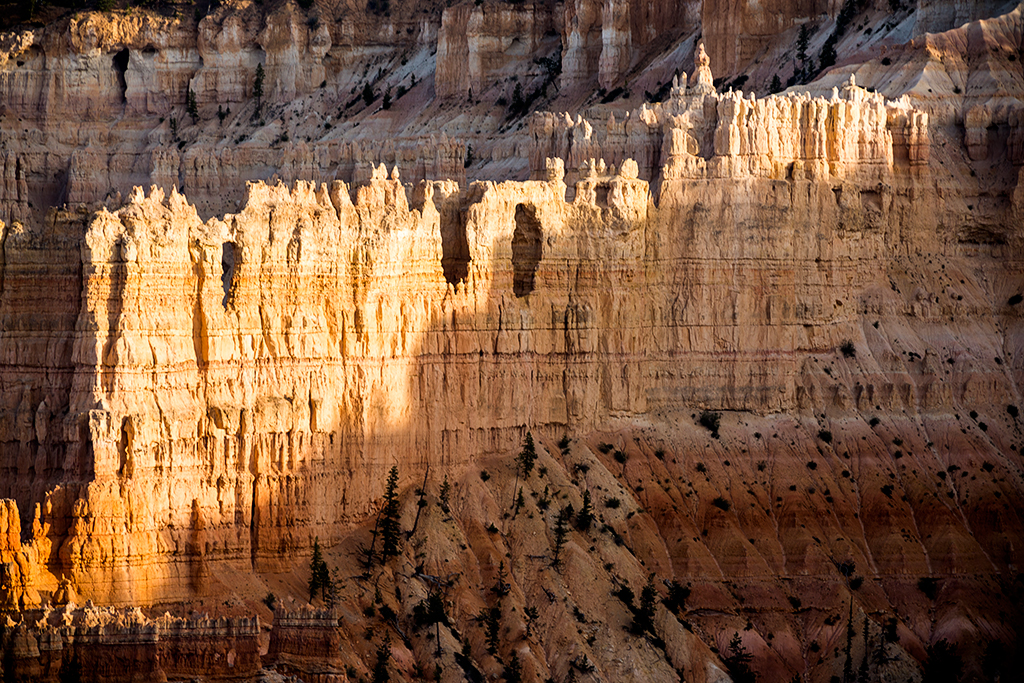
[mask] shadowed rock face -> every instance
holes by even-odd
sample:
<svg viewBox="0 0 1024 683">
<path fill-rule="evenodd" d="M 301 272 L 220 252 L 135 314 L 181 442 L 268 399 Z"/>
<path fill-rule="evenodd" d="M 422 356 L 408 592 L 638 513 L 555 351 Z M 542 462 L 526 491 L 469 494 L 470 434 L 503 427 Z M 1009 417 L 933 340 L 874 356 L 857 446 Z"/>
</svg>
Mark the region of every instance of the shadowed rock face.
<svg viewBox="0 0 1024 683">
<path fill-rule="evenodd" d="M 679 616 L 710 644 L 755 621 L 746 641 L 765 673 L 826 675 L 831 664 L 804 664 L 803 654 L 836 624 L 832 613 L 853 610 L 878 630 L 895 617 L 900 635 L 893 644 L 908 667 L 938 635 L 986 628 L 1000 594 L 1010 595 L 1022 530 L 1017 510 L 1021 493 L 1020 354 L 1021 228 L 1015 208 L 1007 214 L 1004 244 L 963 241 L 945 220 L 943 184 L 893 144 L 915 111 L 849 87 L 843 100 L 757 100 L 686 94 L 652 113 L 715 145 L 705 157 L 672 142 L 656 205 L 635 161 L 584 164 L 569 203 L 560 159 L 549 160 L 543 181 L 406 186 L 381 165 L 367 185 L 251 185 L 242 211 L 203 222 L 181 194 L 136 190 L 122 209 L 94 214 L 81 238 L 82 216 L 56 212 L 44 229 L 11 228 L 5 243 L 3 315 L 25 323 L 2 337 L 8 416 L 2 455 L 8 491 L 32 520 L 10 537 L 7 599 L 29 607 L 56 590 L 113 604 L 145 604 L 232 593 L 232 576 L 289 571 L 317 536 L 326 547 L 351 548 L 354 529 L 371 514 L 388 467 L 399 464 L 404 487 L 448 477 L 459 484 L 459 527 L 476 554 L 499 541 L 473 530 L 501 517 L 514 477 L 508 463 L 527 428 L 539 435 L 559 508 L 591 491 L 603 519 L 607 558 L 578 536 L 565 574 L 520 566 L 516 557 L 545 556 L 548 541 L 525 540 L 548 514 L 502 526 L 500 541 L 508 545 L 521 591 L 580 589 L 575 572 L 590 573 L 611 592 L 617 579 L 640 589 L 648 572 L 691 586 L 690 612 Z M 783 166 L 755 164 L 761 115 L 823 123 L 764 153 Z M 47 316 L 30 316 L 20 295 L 39 277 L 67 278 Z M 859 129 L 828 125 L 836 116 L 877 128 L 880 141 L 869 148 L 843 142 Z M 721 411 L 718 439 L 698 424 L 701 410 Z M 466 274 L 454 279 L 446 254 L 458 255 Z M 916 585 L 934 577 L 939 597 L 923 595 Z M 63 373 L 32 373 L 61 358 Z M 565 451 L 551 443 L 564 433 L 576 440 Z M 612 618 L 605 599 L 587 607 Z M 480 482 L 479 468 L 494 469 L 493 483 Z M 537 501 L 553 495 L 534 479 Z M 76 322 L 57 313 L 78 306 Z M 792 115 L 793 106 L 823 113 Z"/>
<path fill-rule="evenodd" d="M 326 106 L 312 103 L 324 74 L 340 73 L 337 34 L 285 4 L 269 14 L 222 11 L 190 28 L 149 14 L 68 20 L 69 50 L 35 54 L 32 39 L 8 50 L 32 69 L 3 71 L 2 92 L 37 92 L 3 100 L 5 121 L 43 109 L 47 121 L 83 112 L 68 171 L 28 129 L 4 128 L 4 165 L 0 320 L 0 607 L 27 610 L 12 641 L 34 676 L 54 678 L 75 657 L 98 676 L 115 675 L 102 650 L 159 675 L 247 675 L 260 665 L 256 613 L 276 624 L 261 660 L 307 676 L 368 675 L 384 631 L 395 641 L 394 670 L 415 679 L 439 661 L 445 676 L 501 675 L 515 651 L 530 680 L 594 674 L 600 680 L 717 680 L 733 665 L 735 632 L 764 680 L 827 681 L 869 657 L 873 679 L 918 680 L 930 646 L 952 641 L 971 675 L 981 674 L 987 643 L 1019 637 L 1024 357 L 1020 113 L 1012 52 L 1021 11 L 911 44 L 893 58 L 911 75 L 934 72 L 935 49 L 970 57 L 1002 47 L 984 68 L 972 57 L 944 73 L 974 84 L 959 116 L 919 80 L 910 87 L 874 62 L 827 76 L 804 92 L 767 97 L 715 92 L 706 53 L 695 45 L 697 71 L 674 79 L 663 102 L 576 115 L 534 114 L 524 129 L 492 144 L 480 168 L 535 180 L 458 183 L 473 162 L 462 143 L 443 136 L 368 148 L 363 139 L 272 140 L 324 127 Z M 438 53 L 436 88 L 448 77 L 451 97 L 485 83 L 596 12 L 577 2 L 562 26 L 542 7 L 448 9 L 450 53 Z M 180 149 L 168 129 L 129 153 L 97 132 L 116 111 L 168 112 L 158 99 L 188 83 L 206 108 L 223 101 L 247 122 L 257 113 L 245 68 L 266 63 L 267 124 L 246 128 L 259 144 L 218 147 L 225 134 L 194 131 Z M 591 45 L 563 64 L 563 85 L 583 73 L 614 84 L 638 40 L 636 6 L 610 4 L 598 56 Z M 400 469 L 402 551 L 368 573 L 359 563 L 373 543 L 385 479 L 393 464 Z M 335 611 L 304 612 L 314 538 L 341 579 Z M 85 53 L 100 97 L 46 99 Z M 29 203 L 97 200 L 133 178 L 171 187 L 133 190 L 104 209 L 39 210 Z M 427 629 L 413 608 L 439 589 L 451 624 Z M 132 612 L 47 612 L 46 605 L 84 602 L 149 608 L 150 617 Z M 648 579 L 659 597 L 647 636 L 631 634 Z M 528 430 L 537 440 L 538 468 L 527 478 L 513 463 Z M 596 519 L 555 532 L 559 512 L 582 509 L 587 493 Z M 166 608 L 230 621 L 154 619 Z M 244 184 L 257 168 L 299 182 Z M 495 607 L 501 640 L 490 654 L 485 625 Z M 535 36 L 529 46 L 502 43 L 506 26 Z M 329 96 L 362 102 L 355 78 Z M 205 650 L 196 643 L 214 631 L 228 640 Z M 193 43 L 210 58 L 185 69 Z M 382 109 L 360 119 L 373 132 L 386 115 Z M 888 100 L 865 85 L 912 94 Z M 421 100 L 420 119 L 446 112 Z M 442 511 L 441 483 L 454 487 Z"/>
</svg>

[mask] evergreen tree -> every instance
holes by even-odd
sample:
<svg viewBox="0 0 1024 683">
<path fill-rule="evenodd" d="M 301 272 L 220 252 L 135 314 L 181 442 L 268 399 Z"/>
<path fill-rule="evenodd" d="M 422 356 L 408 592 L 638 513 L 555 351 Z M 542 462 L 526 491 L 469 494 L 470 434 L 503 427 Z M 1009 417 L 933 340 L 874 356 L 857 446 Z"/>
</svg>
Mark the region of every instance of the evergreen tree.
<svg viewBox="0 0 1024 683">
<path fill-rule="evenodd" d="M 723 663 L 725 664 L 734 683 L 756 683 L 757 678 L 756 674 L 751 670 L 749 665 L 752 658 L 743 645 L 739 633 L 735 632 L 733 637 L 730 642 L 727 650 L 729 654 L 722 658 Z"/>
<path fill-rule="evenodd" d="M 362 93 L 362 98 L 366 106 L 369 106 L 374 100 L 377 97 L 368 81 L 364 86 Z"/>
<path fill-rule="evenodd" d="M 524 478 L 529 478 L 537 458 L 534 441 L 531 432 L 527 432 L 522 449 L 517 459 L 517 466 L 522 468 Z"/>
<path fill-rule="evenodd" d="M 858 674 L 858 679 L 860 683 L 869 683 L 869 626 L 867 617 L 865 614 L 863 624 L 863 652 Z"/>
<path fill-rule="evenodd" d="M 504 668 L 503 676 L 506 682 L 507 683 L 522 683 L 522 669 L 520 661 L 516 652 L 513 652 L 508 663 Z"/>
<path fill-rule="evenodd" d="M 820 68 L 825 69 L 835 64 L 837 60 L 836 44 L 837 40 L 836 34 L 834 32 L 825 42 L 819 55 Z"/>
<path fill-rule="evenodd" d="M 572 518 L 573 514 L 571 505 L 567 505 L 560 510 L 556 517 L 554 533 L 555 537 L 555 544 L 552 559 L 552 567 L 558 567 L 561 563 L 561 554 L 568 532 L 568 521 Z"/>
<path fill-rule="evenodd" d="M 381 520 L 381 534 L 382 544 L 381 555 L 384 560 L 390 557 L 398 555 L 400 542 L 400 526 L 399 521 L 400 509 L 397 490 L 399 475 L 397 466 L 393 466 L 390 470 L 385 490 L 383 510 Z"/>
<path fill-rule="evenodd" d="M 783 87 L 780 79 L 778 75 L 779 74 L 775 74 L 771 82 L 769 90 L 771 94 L 776 94 L 782 91 Z"/>
<path fill-rule="evenodd" d="M 262 64 L 258 64 L 255 74 L 253 92 L 253 96 L 256 102 L 256 107 L 253 118 L 259 117 L 262 107 L 262 98 L 264 94 L 264 87 L 265 73 Z"/>
<path fill-rule="evenodd" d="M 941 640 L 927 648 L 928 656 L 927 662 L 924 668 L 922 683 L 958 683 L 963 667 L 963 659 L 957 654 L 956 647 L 945 640 Z"/>
<path fill-rule="evenodd" d="M 653 574 L 650 575 L 647 583 L 642 590 L 639 607 L 634 612 L 633 619 L 629 627 L 629 631 L 635 635 L 642 635 L 646 633 L 654 634 L 654 619 L 657 594 L 653 581 Z"/>
<path fill-rule="evenodd" d="M 485 610 L 483 616 L 483 620 L 485 624 L 486 639 L 488 644 L 488 652 L 492 654 L 496 654 L 498 650 L 500 629 L 501 607 L 500 599 L 497 604 Z"/>
<path fill-rule="evenodd" d="M 807 24 L 805 23 L 800 26 L 797 43 L 797 52 L 796 56 L 802 67 L 807 61 L 807 50 L 809 43 L 810 32 Z"/>
<path fill-rule="evenodd" d="M 589 489 L 583 493 L 583 502 L 582 507 L 576 518 L 576 526 L 579 531 L 584 532 L 588 531 L 592 524 L 594 519 L 593 511 Z"/>
<path fill-rule="evenodd" d="M 441 510 L 446 514 L 450 514 L 450 502 L 451 486 L 447 474 L 440 488 L 439 499 Z"/>
<path fill-rule="evenodd" d="M 313 600 L 317 592 L 322 586 L 322 572 L 321 567 L 324 563 L 321 549 L 319 545 L 318 537 L 315 537 L 310 564 L 310 575 L 309 583 L 310 601 Z"/>
<path fill-rule="evenodd" d="M 526 635 L 529 639 L 532 633 L 533 627 L 539 617 L 539 613 L 536 606 L 528 606 L 525 610 L 527 624 L 526 631 Z"/>
<path fill-rule="evenodd" d="M 197 122 L 199 117 L 197 99 L 194 91 L 190 87 L 187 92 L 187 112 L 192 119 L 194 126 Z"/>
<path fill-rule="evenodd" d="M 373 683 L 388 683 L 390 679 L 388 668 L 388 663 L 391 656 L 391 644 L 390 633 L 386 633 L 385 637 L 376 650 L 376 661 L 373 670 Z"/>
<path fill-rule="evenodd" d="M 428 597 L 413 607 L 413 621 L 418 626 L 435 626 L 436 657 L 440 657 L 442 654 L 439 630 L 440 625 L 450 626 L 450 623 L 446 614 L 443 599 L 439 589 L 435 588 L 428 593 Z"/>
</svg>

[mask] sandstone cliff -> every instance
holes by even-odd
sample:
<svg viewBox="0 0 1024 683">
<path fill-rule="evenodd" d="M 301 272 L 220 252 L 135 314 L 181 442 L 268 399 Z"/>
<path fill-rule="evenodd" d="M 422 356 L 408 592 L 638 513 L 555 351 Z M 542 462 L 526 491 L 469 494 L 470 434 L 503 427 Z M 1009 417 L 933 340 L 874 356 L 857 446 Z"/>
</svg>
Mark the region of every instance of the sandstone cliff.
<svg viewBox="0 0 1024 683">
<path fill-rule="evenodd" d="M 839 67 L 809 86 L 772 97 L 715 90 L 713 25 L 704 28 L 710 58 L 695 42 L 693 5 L 456 5 L 434 15 L 275 4 L 230 3 L 196 22 L 145 12 L 65 17 L 58 26 L 0 36 L 0 143 L 4 157 L 0 246 L 0 606 L 13 616 L 2 643 L 20 671 L 52 680 L 76 660 L 96 678 L 136 665 L 144 675 L 246 675 L 265 662 L 322 682 L 369 674 L 385 634 L 393 640 L 392 671 L 410 679 L 499 677 L 516 657 L 529 679 L 725 680 L 736 633 L 764 680 L 827 681 L 870 653 L 882 653 L 871 680 L 918 680 L 930 649 L 946 639 L 980 677 L 987 646 L 1021 636 L 1022 383 L 1024 375 L 1020 9 L 911 42 Z M 391 466 L 400 469 L 402 552 L 387 562 L 362 566 Z M 340 582 L 333 609 L 307 609 L 309 556 L 317 538 Z M 776 40 L 787 41 L 797 18 L 817 12 L 819 43 L 839 8 L 785 8 Z M 581 510 L 587 494 L 595 511 L 593 524 L 556 531 L 561 509 Z M 528 430 L 537 438 L 538 467 L 529 478 L 513 463 Z M 645 633 L 631 633 L 648 580 L 658 598 Z M 430 593 L 440 594 L 447 623 L 422 621 Z M 662 101 L 630 106 L 626 94 L 664 85 Z M 522 112 L 468 98 L 514 97 L 519 84 Z M 551 103 L 580 106 L 575 114 L 521 114 Z M 82 601 L 148 611 L 75 611 Z M 265 69 L 263 102 L 253 94 L 255 64 Z M 274 623 L 265 651 L 254 614 Z M 189 87 L 198 95 L 197 122 L 184 109 Z M 950 21 L 917 11 L 919 25 Z M 871 35 L 899 36 L 906 23 Z"/>
<path fill-rule="evenodd" d="M 401 465 L 404 487 L 448 477 L 460 483 L 460 527 L 477 559 L 494 542 L 477 532 L 514 497 L 507 461 L 529 428 L 544 439 L 550 485 L 578 509 L 583 491 L 627 503 L 601 513 L 628 553 L 609 538 L 604 561 L 586 552 L 584 539 L 566 571 L 641 586 L 646 571 L 692 585 L 694 610 L 684 620 L 721 650 L 734 614 L 747 614 L 761 640 L 745 640 L 766 675 L 831 676 L 830 664 L 804 660 L 823 623 L 849 600 L 879 628 L 892 616 L 902 625 L 897 643 L 909 662 L 939 637 L 999 639 L 993 598 L 1016 590 L 1004 577 L 1019 555 L 1021 330 L 1021 209 L 1013 202 L 999 215 L 999 238 L 979 241 L 951 181 L 928 170 L 927 115 L 850 85 L 829 99 L 702 94 L 695 85 L 633 115 L 645 128 L 646 169 L 660 169 L 656 202 L 635 160 L 584 162 L 570 195 L 561 159 L 550 159 L 540 180 L 458 186 L 446 180 L 405 185 L 398 170 L 379 167 L 366 185 L 250 185 L 242 211 L 203 221 L 180 193 L 135 190 L 124 208 L 91 216 L 82 237 L 82 214 L 57 213 L 39 230 L 14 224 L 5 239 L 3 312 L 16 325 L 2 339 L 9 431 L 3 446 L 8 495 L 32 513 L 32 531 L 9 541 L 4 560 L 24 567 L 4 589 L 25 608 L 66 582 L 77 595 L 112 604 L 144 604 L 231 592 L 232 576 L 289 570 L 317 536 L 328 547 L 351 548 L 353 526 L 370 515 L 389 466 Z M 543 509 L 537 519 L 504 526 L 501 543 L 513 545 L 509 570 L 524 593 L 582 584 L 522 560 L 548 552 Z M 713 655 L 663 635 L 668 651 L 633 663 L 654 678 L 714 665 Z M 574 642 L 532 664 L 538 672 L 569 667 L 565 652 L 585 653 L 611 676 L 616 667 L 589 643 L 559 629 L 554 611 L 540 623 Z M 947 593 L 977 596 L 965 612 L 950 601 L 925 609 L 915 585 L 921 577 L 936 579 Z M 41 276 L 63 283 L 41 314 L 24 299 Z M 560 119 L 542 120 L 539 152 L 563 151 Z M 701 409 L 724 411 L 717 441 L 695 422 Z M 863 587 L 834 594 L 847 561 L 857 568 Z M 466 592 L 455 607 L 465 621 L 479 599 Z M 778 613 L 782 594 L 813 611 Z M 565 432 L 579 443 L 563 452 L 549 444 Z M 583 609 L 619 619 L 606 600 Z M 496 471 L 493 486 L 475 477 L 481 466 Z M 441 553 L 427 574 L 448 573 Z M 461 560 L 467 577 L 481 571 Z"/>
<path fill-rule="evenodd" d="M 293 2 L 230 1 L 199 12 L 145 10 L 65 13 L 49 8 L 53 22 L 0 33 L 0 221 L 42 222 L 50 206 L 118 206 L 133 186 L 154 184 L 186 192 L 204 218 L 239 210 L 249 180 L 367 181 L 374 164 L 400 165 L 409 181 L 526 178 L 526 137 L 504 134 L 521 128 L 522 117 L 532 110 L 584 112 L 590 120 L 622 116 L 644 99 L 665 100 L 673 77 L 695 70 L 691 57 L 699 39 L 704 40 L 720 88 L 741 87 L 765 95 L 774 77 L 796 83 L 819 72 L 804 74 L 793 52 L 800 26 L 811 26 L 807 53 L 814 63 L 837 23 L 841 2 L 748 7 L 707 3 L 462 3 L 446 8 L 420 6 L 415 0 L 375 1 L 359 8 L 325 1 L 304 9 Z M 971 83 L 952 82 L 977 103 L 947 115 L 971 134 L 979 150 L 989 119 L 983 104 L 993 94 L 1020 99 L 1009 54 L 1019 54 L 1019 15 L 994 32 L 978 20 L 1012 10 L 1010 3 L 969 3 L 949 12 L 938 2 L 904 7 L 892 18 L 884 2 L 861 7 L 836 46 L 841 65 L 900 61 L 885 73 L 885 94 L 893 100 L 909 93 L 915 107 L 929 110 L 937 92 L 948 109 L 953 83 L 935 90 L 935 63 L 973 71 Z M 971 39 L 927 37 L 968 20 Z M 998 126 L 1016 105 L 1008 99 L 991 120 Z M 256 66 L 264 68 L 263 96 L 255 97 Z M 1004 54 L 1003 59 L 982 59 L 981 43 Z M 195 93 L 195 118 L 188 112 L 188 91 Z M 861 84 L 877 86 L 861 72 Z"/>
</svg>

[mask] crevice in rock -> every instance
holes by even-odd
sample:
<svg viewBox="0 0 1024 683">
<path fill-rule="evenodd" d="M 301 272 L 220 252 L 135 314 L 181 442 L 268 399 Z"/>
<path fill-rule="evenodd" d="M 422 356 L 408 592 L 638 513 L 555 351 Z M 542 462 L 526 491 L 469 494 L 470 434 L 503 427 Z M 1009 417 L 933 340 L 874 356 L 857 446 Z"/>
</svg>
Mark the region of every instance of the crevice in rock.
<svg viewBox="0 0 1024 683">
<path fill-rule="evenodd" d="M 536 207 L 531 204 L 518 204 L 516 208 L 515 217 L 516 226 L 512 241 L 513 287 L 514 295 L 520 298 L 531 293 L 534 289 L 536 270 L 542 255 L 542 238 L 541 225 L 536 213 Z"/>
<path fill-rule="evenodd" d="M 112 65 L 115 72 L 120 93 L 120 100 L 123 104 L 127 101 L 126 97 L 127 85 L 125 75 L 128 67 L 130 55 L 128 48 L 124 48 L 115 54 L 112 61 Z"/>
<path fill-rule="evenodd" d="M 463 281 L 467 277 L 470 258 L 466 228 L 466 212 L 457 206 L 447 207 L 442 211 L 441 222 L 442 254 L 442 266 L 446 281 L 453 286 Z"/>
<path fill-rule="evenodd" d="M 235 253 L 235 246 L 233 242 L 225 242 L 222 246 L 222 256 L 221 260 L 222 272 L 221 276 L 223 292 L 222 305 L 225 309 L 232 303 L 233 297 L 235 269 L 236 260 Z"/>
</svg>

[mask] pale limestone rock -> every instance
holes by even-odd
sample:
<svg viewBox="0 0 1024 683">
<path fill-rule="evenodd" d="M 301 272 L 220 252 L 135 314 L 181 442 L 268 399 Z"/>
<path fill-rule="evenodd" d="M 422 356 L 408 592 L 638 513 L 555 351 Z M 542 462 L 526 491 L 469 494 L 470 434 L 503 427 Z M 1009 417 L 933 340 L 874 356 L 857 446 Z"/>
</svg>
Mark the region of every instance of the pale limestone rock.
<svg viewBox="0 0 1024 683">
<path fill-rule="evenodd" d="M 710 67 L 710 59 L 705 50 L 703 42 L 699 43 L 694 55 L 695 71 L 690 83 L 688 90 L 688 94 L 695 95 L 703 95 L 712 94 L 716 91 L 713 82 L 713 76 Z"/>
</svg>

